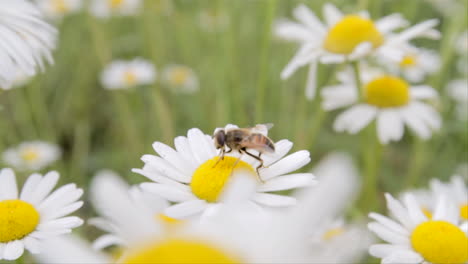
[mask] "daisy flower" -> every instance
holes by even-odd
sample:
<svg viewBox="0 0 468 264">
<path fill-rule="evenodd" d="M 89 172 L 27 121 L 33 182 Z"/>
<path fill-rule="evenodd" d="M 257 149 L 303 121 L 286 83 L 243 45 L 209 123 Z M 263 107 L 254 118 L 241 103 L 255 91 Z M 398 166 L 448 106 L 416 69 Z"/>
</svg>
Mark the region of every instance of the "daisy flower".
<svg viewBox="0 0 468 264">
<path fill-rule="evenodd" d="M 382 263 L 465 263 L 468 261 L 468 226 L 464 226 L 460 227 L 458 212 L 456 206 L 443 196 L 438 198 L 431 220 L 424 214 L 416 200 L 411 194 L 407 194 L 403 199 L 403 204 L 386 193 L 387 206 L 391 214 L 395 220 L 376 213 L 371 213 L 369 216 L 377 222 L 369 223 L 368 228 L 387 243 L 383 244 L 378 244 L 370 246 L 369 253 L 373 256 L 382 259 Z"/>
<path fill-rule="evenodd" d="M 322 91 L 324 110 L 331 110 L 347 106 L 351 106 L 337 117 L 334 123 L 334 131 L 341 132 L 357 133 L 373 121 L 377 121 L 377 134 L 381 143 L 386 144 L 392 141 L 399 141 L 403 136 L 405 124 L 422 139 L 430 138 L 432 130 L 438 130 L 441 125 L 441 119 L 438 113 L 429 105 L 420 100 L 437 98 L 437 93 L 433 88 L 426 85 L 410 85 L 404 80 L 395 76 L 383 74 L 372 69 L 363 69 L 360 77 L 362 81 L 362 87 L 357 87 L 357 83 L 351 70 L 340 73 L 338 77 L 341 83 L 337 85 L 324 87 Z M 362 103 L 359 98 L 359 91 L 361 91 Z"/>
<path fill-rule="evenodd" d="M 284 211 L 283 217 L 275 214 L 243 211 L 243 202 L 239 202 L 238 196 L 248 199 L 249 193 L 256 190 L 249 187 L 258 185 L 255 179 L 247 175 L 233 179 L 227 189 L 226 205 L 205 221 L 188 222 L 173 232 L 164 234 L 161 222 L 150 219 L 132 203 L 127 191 L 114 181 L 105 181 L 96 177 L 92 184 L 92 189 L 101 191 L 93 192 L 95 201 L 99 201 L 109 214 L 108 216 L 124 230 L 123 235 L 128 243 L 118 263 L 330 263 L 334 260 L 341 259 L 351 255 L 350 250 L 354 250 L 354 246 L 349 246 L 355 239 L 348 240 L 344 237 L 335 241 L 334 246 L 337 250 L 332 258 L 326 259 L 319 250 L 314 250 L 307 231 L 316 224 L 331 217 L 341 209 L 344 199 L 353 193 L 357 175 L 351 173 L 353 169 L 346 166 L 338 167 L 329 168 L 333 173 L 325 177 L 320 192 L 304 192 L 302 196 L 304 200 L 290 211 Z M 48 244 L 44 253 L 39 256 L 43 263 L 98 263 L 106 258 L 99 252 L 93 251 L 90 246 L 74 239 L 63 237 L 58 241 Z M 62 252 L 58 254 L 54 252 L 59 244 Z"/>
<path fill-rule="evenodd" d="M 50 143 L 42 141 L 31 141 L 27 142 L 24 142 L 15 147 L 7 149 L 3 154 L 3 159 L 6 164 L 20 170 L 40 170 L 48 166 L 59 159 L 61 155 L 61 150 L 57 145 Z"/>
<path fill-rule="evenodd" d="M 34 254 L 40 253 L 41 242 L 55 236 L 71 232 L 71 229 L 80 226 L 83 222 L 80 218 L 72 216 L 65 217 L 80 208 L 84 204 L 80 201 L 77 201 L 83 193 L 81 189 L 76 188 L 75 184 L 70 184 L 63 186 L 51 193 L 59 178 L 58 172 L 50 172 L 43 176 L 36 173 L 31 175 L 26 181 L 20 193 L 18 192 L 15 174 L 11 169 L 4 169 L 0 171 L 0 259 L 14 260 L 22 256 L 25 249 Z"/>
<path fill-rule="evenodd" d="M 25 0 L 18 0 L 14 1 L 0 1 L 0 25 L 2 29 L 0 36 L 2 40 L 0 47 L 0 88 L 8 89 L 15 80 L 18 71 L 23 71 L 27 76 L 32 76 L 36 74 L 38 68 L 43 70 L 45 62 L 52 63 L 53 61 L 51 51 L 55 46 L 56 34 L 56 29 L 42 20 L 42 16 L 36 6 Z"/>
<path fill-rule="evenodd" d="M 199 87 L 199 83 L 198 78 L 193 69 L 187 66 L 173 64 L 165 67 L 162 73 L 162 80 L 165 85 L 171 89 L 176 92 L 185 93 L 189 94 L 198 91 Z"/>
<path fill-rule="evenodd" d="M 112 15 L 131 16 L 137 14 L 139 10 L 143 3 L 142 0 L 92 0 L 90 5 L 90 9 L 91 13 L 100 18 L 106 18 Z"/>
<path fill-rule="evenodd" d="M 59 19 L 68 14 L 76 12 L 81 8 L 82 4 L 82 0 L 35 0 L 38 6 L 44 14 L 46 16 L 52 19 Z"/>
<path fill-rule="evenodd" d="M 196 127 L 188 131 L 187 137 L 180 136 L 174 139 L 175 149 L 159 142 L 153 143 L 153 149 L 160 155 L 143 155 L 142 160 L 146 163 L 142 169 L 134 169 L 133 171 L 149 178 L 153 183 L 143 183 L 140 187 L 176 203 L 164 211 L 169 217 L 182 218 L 201 213 L 211 213 L 222 205 L 221 196 L 224 187 L 230 178 L 234 178 L 238 174 L 246 174 L 259 180 L 259 184 L 254 195 L 250 199 L 249 204 L 256 208 L 260 205 L 272 207 L 290 206 L 296 204 L 296 198 L 270 193 L 277 191 L 287 190 L 310 185 L 315 182 L 312 173 L 290 173 L 304 166 L 310 162 L 310 155 L 308 151 L 302 150 L 286 156 L 293 144 L 287 140 L 280 140 L 275 145 L 275 153 L 263 153 L 262 158 L 266 167 L 258 170 L 258 176 L 256 171 L 259 161 L 247 155 L 241 155 L 236 151 L 228 152 L 221 161 L 211 136 L 205 134 Z M 233 125 L 226 125 L 226 131 L 239 127 Z M 267 131 L 265 129 L 257 132 L 266 135 Z M 256 151 L 250 151 L 255 155 Z"/>
<path fill-rule="evenodd" d="M 459 210 L 460 221 L 468 221 L 468 189 L 461 176 L 456 175 L 451 178 L 450 182 L 446 183 L 442 182 L 437 179 L 432 179 L 430 183 L 431 190 L 434 196 L 435 197 L 444 196 L 450 198 L 454 203 Z"/>
<path fill-rule="evenodd" d="M 225 30 L 228 26 L 229 24 L 229 18 L 226 13 L 221 10 L 220 10 L 213 8 L 207 8 L 209 9 L 204 9 L 200 11 L 198 19 L 199 20 L 199 24 L 201 29 L 207 32 L 221 32 Z"/>
<path fill-rule="evenodd" d="M 456 102 L 456 110 L 457 115 L 460 120 L 468 120 L 468 79 L 457 79 L 459 80 L 454 80 L 449 83 L 447 88 L 449 96 Z"/>
<path fill-rule="evenodd" d="M 312 11 L 304 5 L 300 5 L 294 9 L 293 14 L 299 23 L 286 20 L 279 21 L 275 27 L 275 33 L 281 38 L 300 43 L 300 48 L 281 73 L 281 79 L 287 79 L 299 68 L 306 65 L 310 66 L 306 88 L 306 95 L 310 100 L 315 96 L 317 63 L 330 64 L 339 64 L 346 61 L 359 59 L 368 55 L 373 55 L 399 61 L 403 58 L 404 54 L 400 47 L 412 39 L 419 37 L 438 37 L 440 33 L 432 28 L 439 23 L 434 19 L 425 21 L 398 33 L 393 33 L 394 30 L 408 25 L 407 21 L 399 14 L 392 14 L 375 21 L 371 20 L 367 12 L 360 12 L 355 14 L 345 15 L 338 10 L 334 5 L 328 3 L 324 5 L 323 11 L 325 22 L 320 21 Z"/>
<path fill-rule="evenodd" d="M 153 219 L 168 223 L 176 223 L 177 221 L 162 214 L 163 209 L 169 206 L 168 202 L 160 197 L 148 192 L 143 191 L 137 186 L 130 187 L 124 182 L 120 178 L 115 172 L 108 170 L 102 170 L 96 174 L 95 178 L 96 178 L 103 182 L 102 184 L 96 184 L 97 188 L 92 190 L 93 193 L 105 192 L 99 188 L 108 188 L 104 186 L 111 185 L 115 186 L 117 191 L 127 191 L 128 198 L 133 205 L 133 207 L 139 208 L 149 219 Z M 92 202 L 94 203 L 96 210 L 103 216 L 90 219 L 88 223 L 108 233 L 101 236 L 96 239 L 93 244 L 93 249 L 101 250 L 107 247 L 115 245 L 120 246 L 126 246 L 126 242 L 122 234 L 123 230 L 120 229 L 118 224 L 112 222 L 112 213 L 107 210 L 105 202 L 104 205 L 100 199 L 96 199 Z"/>
<path fill-rule="evenodd" d="M 389 71 L 395 74 L 401 74 L 404 78 L 413 83 L 422 82 L 426 76 L 431 74 L 439 70 L 440 66 L 440 58 L 438 54 L 434 51 L 426 49 L 420 48 L 416 48 L 412 47 L 407 49 L 408 51 L 401 60 L 397 63 L 390 60 L 383 60 L 382 65 L 389 67 Z"/>
<path fill-rule="evenodd" d="M 116 60 L 110 63 L 103 71 L 101 75 L 101 83 L 104 88 L 109 90 L 126 89 L 137 86 L 142 85 L 146 85 L 150 84 L 154 82 L 156 78 L 156 70 L 153 64 L 145 59 L 137 58 L 130 61 Z"/>
</svg>

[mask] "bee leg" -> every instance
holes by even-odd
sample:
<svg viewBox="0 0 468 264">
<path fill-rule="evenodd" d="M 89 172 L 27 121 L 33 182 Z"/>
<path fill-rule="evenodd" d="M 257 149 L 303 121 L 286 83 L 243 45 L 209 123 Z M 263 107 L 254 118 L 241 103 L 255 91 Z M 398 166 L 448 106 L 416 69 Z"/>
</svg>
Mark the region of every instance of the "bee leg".
<svg viewBox="0 0 468 264">
<path fill-rule="evenodd" d="M 243 152 L 259 161 L 260 163 L 260 164 L 256 169 L 257 175 L 259 179 L 263 184 L 264 182 L 261 178 L 259 173 L 259 169 L 263 167 L 263 159 L 261 159 L 261 154 L 263 153 L 261 153 L 257 156 L 256 156 L 253 154 L 249 152 L 244 148 L 240 150 L 244 151 Z"/>
<path fill-rule="evenodd" d="M 222 148 L 218 159 L 214 165 L 212 166 L 213 168 L 216 167 L 216 166 L 220 161 L 224 159 L 224 155 L 226 152 L 225 153 L 225 148 Z"/>
</svg>

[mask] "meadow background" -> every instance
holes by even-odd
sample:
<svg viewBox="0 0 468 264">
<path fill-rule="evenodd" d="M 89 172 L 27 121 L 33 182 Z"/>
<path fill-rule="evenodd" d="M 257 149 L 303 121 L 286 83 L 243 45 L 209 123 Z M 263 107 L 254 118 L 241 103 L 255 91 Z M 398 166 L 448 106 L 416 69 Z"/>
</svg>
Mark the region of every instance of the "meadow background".
<svg viewBox="0 0 468 264">
<path fill-rule="evenodd" d="M 366 162 L 374 162 L 379 175 L 375 190 L 381 199 L 374 207 L 383 208 L 383 192 L 398 193 L 405 189 L 426 186 L 429 178 L 449 179 L 468 158 L 468 122 L 459 120 L 455 113 L 455 103 L 448 97 L 446 89 L 448 82 L 453 79 L 467 77 L 467 73 L 458 73 L 456 65 L 461 58 L 454 49 L 454 41 L 467 27 L 468 0 L 457 1 L 462 8 L 448 10 L 442 9 L 444 1 L 411 0 L 311 1 L 279 0 L 146 0 L 139 15 L 126 17 L 96 18 L 84 9 L 55 22 L 59 31 L 59 42 L 54 54 L 55 64 L 20 88 L 2 92 L 0 99 L 0 150 L 31 140 L 44 140 L 58 144 L 63 151 L 62 158 L 42 171 L 54 169 L 60 172 L 62 182 L 75 182 L 85 190 L 93 175 L 100 169 L 113 169 L 132 183 L 144 182 L 144 177 L 132 173 L 129 169 L 142 167 L 140 156 L 153 152 L 151 145 L 156 140 L 173 146 L 173 137 L 185 135 L 188 129 L 197 127 L 209 135 L 216 128 L 231 123 L 245 128 L 260 123 L 274 123 L 269 135 L 273 140 L 288 139 L 295 143 L 293 150 L 308 149 L 311 153 L 312 161 L 305 170 L 311 169 L 324 155 L 333 151 L 348 152 L 361 169 Z M 332 2 L 345 13 L 368 9 L 373 19 L 396 12 L 402 13 L 412 24 L 431 18 L 439 18 L 440 41 L 422 40 L 415 41 L 421 46 L 437 50 L 441 57 L 441 69 L 428 78 L 426 83 L 438 90 L 441 101 L 433 103 L 443 116 L 443 127 L 429 140 L 423 141 L 407 132 L 402 141 L 383 147 L 381 159 L 368 155 L 365 132 L 356 135 L 340 134 L 333 131 L 332 125 L 336 112 L 325 112 L 320 108 L 320 96 L 311 101 L 306 100 L 304 93 L 307 69 L 301 69 L 287 81 L 280 80 L 280 73 L 297 49 L 296 44 L 283 41 L 273 36 L 272 25 L 277 18 L 291 17 L 292 8 L 303 2 L 320 16 L 324 2 Z M 100 83 L 100 73 L 107 64 L 116 59 L 132 59 L 139 56 L 152 61 L 159 73 L 163 66 L 174 63 L 190 66 L 199 78 L 199 91 L 192 94 L 182 94 L 167 87 L 158 80 L 153 85 L 136 87 L 128 90 L 104 90 Z M 200 24 L 201 11 L 226 16 L 226 24 L 219 30 L 206 31 Z M 336 83 L 335 75 L 344 65 L 327 66 L 319 65 L 318 88 Z M 85 217 L 93 214 L 88 204 L 80 211 Z M 368 213 L 355 207 L 355 214 L 364 217 Z M 21 183 L 30 172 L 22 172 Z"/>
</svg>

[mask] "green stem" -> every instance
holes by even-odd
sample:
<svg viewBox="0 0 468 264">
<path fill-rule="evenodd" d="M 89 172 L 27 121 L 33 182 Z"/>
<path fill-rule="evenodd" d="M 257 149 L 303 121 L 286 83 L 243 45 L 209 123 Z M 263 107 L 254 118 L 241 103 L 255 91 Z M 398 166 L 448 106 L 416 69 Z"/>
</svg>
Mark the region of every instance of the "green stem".
<svg viewBox="0 0 468 264">
<path fill-rule="evenodd" d="M 256 123 L 264 122 L 264 106 L 265 98 L 266 82 L 268 75 L 269 62 L 269 58 L 268 54 L 270 49 L 272 30 L 272 23 L 274 18 L 277 5 L 277 0 L 270 0 L 267 5 L 266 9 L 263 40 L 261 46 L 260 63 L 258 81 L 257 85 L 256 104 L 255 119 Z"/>
<path fill-rule="evenodd" d="M 127 142 L 129 146 L 135 157 L 141 154 L 142 147 L 140 137 L 137 131 L 136 123 L 132 115 L 132 114 L 128 99 L 129 94 L 124 94 L 119 91 L 111 91 L 115 103 L 119 124 L 126 137 Z"/>
<path fill-rule="evenodd" d="M 361 90 L 362 84 L 360 75 L 359 62 L 357 61 L 353 61 L 351 64 L 353 70 L 355 82 L 356 82 L 356 89 L 358 93 L 358 100 L 361 101 L 362 101 L 363 97 L 362 92 L 362 88 Z"/>
<path fill-rule="evenodd" d="M 420 139 L 414 136 L 414 140 L 412 146 L 412 155 L 410 163 L 409 161 L 408 173 L 406 177 L 405 188 L 415 187 L 413 186 L 418 183 L 423 168 L 426 160 L 425 143 Z"/>
</svg>

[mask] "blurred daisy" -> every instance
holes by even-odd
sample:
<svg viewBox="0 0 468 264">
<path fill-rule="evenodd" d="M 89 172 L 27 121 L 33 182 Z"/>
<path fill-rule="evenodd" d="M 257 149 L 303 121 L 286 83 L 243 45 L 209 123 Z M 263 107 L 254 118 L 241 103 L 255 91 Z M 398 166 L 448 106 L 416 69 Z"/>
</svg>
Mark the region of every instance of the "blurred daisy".
<svg viewBox="0 0 468 264">
<path fill-rule="evenodd" d="M 190 222 L 170 234 L 162 232 L 163 227 L 160 222 L 148 219 L 140 208 L 135 208 L 128 196 L 127 191 L 114 181 L 103 181 L 103 178 L 95 178 L 92 184 L 92 189 L 101 191 L 93 193 L 95 201 L 100 201 L 114 222 L 119 224 L 128 245 L 118 263 L 336 263 L 332 260 L 342 259 L 349 260 L 355 247 L 350 245 L 355 239 L 337 239 L 333 245 L 337 250 L 332 258 L 326 259 L 320 250 L 314 250 L 309 238 L 308 230 L 317 223 L 329 218 L 342 209 L 343 201 L 352 193 L 358 176 L 352 173 L 356 170 L 349 167 L 349 159 L 343 164 L 341 158 L 337 164 L 336 157 L 330 157 L 328 164 L 345 165 L 341 166 L 328 167 L 330 174 L 323 178 L 325 183 L 319 192 L 303 192 L 303 203 L 281 215 L 242 211 L 245 200 L 239 200 L 239 196 L 248 200 L 249 192 L 256 190 L 249 188 L 257 184 L 254 177 L 238 177 L 229 184 L 226 205 L 210 218 L 202 222 Z M 40 258 L 43 263 L 96 263 L 105 262 L 106 257 L 87 246 L 83 242 L 68 238 L 49 242 Z M 55 251 L 59 244 L 61 251 L 58 255 Z"/>
<path fill-rule="evenodd" d="M 174 139 L 175 149 L 159 142 L 153 143 L 153 148 L 160 155 L 143 155 L 142 160 L 146 163 L 142 169 L 134 169 L 133 171 L 149 178 L 155 183 L 143 183 L 140 187 L 176 203 L 164 211 L 168 216 L 176 218 L 183 218 L 201 213 L 210 214 L 222 205 L 222 191 L 228 181 L 238 175 L 247 175 L 262 180 L 256 188 L 256 192 L 248 202 L 253 208 L 260 209 L 259 205 L 274 207 L 290 206 L 296 204 L 296 198 L 270 193 L 277 191 L 288 190 L 313 184 L 315 179 L 311 173 L 290 173 L 304 166 L 310 162 L 310 155 L 308 151 L 302 150 L 286 156 L 293 144 L 287 140 L 280 140 L 275 145 L 276 149 L 275 153 L 263 153 L 262 158 L 266 168 L 260 168 L 258 176 L 256 171 L 259 161 L 247 155 L 241 155 L 236 151 L 225 154 L 224 159 L 220 160 L 218 152 L 210 135 L 203 134 L 199 129 L 193 128 L 188 131 L 187 137 L 180 136 Z M 226 131 L 238 127 L 233 125 L 226 125 Z M 257 133 L 267 134 L 266 130 Z M 255 151 L 249 151 L 256 155 Z"/>
<path fill-rule="evenodd" d="M 18 70 L 24 72 L 28 77 L 36 74 L 38 68 L 44 70 L 44 60 L 51 64 L 53 61 L 51 51 L 55 46 L 56 34 L 56 29 L 43 21 L 42 16 L 36 6 L 25 0 L 17 0 L 15 1 L 0 1 L 0 26 L 2 29 L 0 36 L 2 40 L 0 47 L 0 88 L 8 89 L 16 79 Z"/>
<path fill-rule="evenodd" d="M 104 88 L 109 90 L 126 89 L 137 86 L 142 85 L 146 85 L 150 84 L 154 82 L 156 78 L 156 71 L 154 65 L 150 62 L 141 58 L 137 58 L 130 61 L 116 60 L 110 63 L 103 71 L 101 75 L 101 83 Z"/>
<path fill-rule="evenodd" d="M 446 183 L 442 182 L 437 179 L 431 179 L 430 186 L 434 197 L 444 196 L 449 198 L 459 209 L 459 215 L 461 221 L 468 221 L 468 190 L 467 186 L 464 182 L 462 176 L 456 175 L 451 178 L 450 182 Z"/>
<path fill-rule="evenodd" d="M 28 142 L 24 142 L 20 144 L 16 147 L 8 149 L 3 153 L 3 159 L 6 164 L 20 170 L 40 170 L 48 166 L 60 158 L 61 154 L 61 150 L 57 145 L 50 143 L 42 141 L 30 141 Z"/>
<path fill-rule="evenodd" d="M 121 191 L 127 191 L 128 198 L 135 208 L 139 208 L 143 213 L 146 216 L 150 219 L 170 223 L 174 223 L 178 221 L 165 216 L 162 212 L 165 208 L 169 206 L 168 202 L 155 194 L 143 191 L 137 186 L 130 187 L 124 182 L 120 178 L 115 172 L 108 170 L 102 170 L 95 175 L 95 178 L 100 179 L 103 184 L 97 184 L 95 189 L 91 189 L 93 193 L 98 192 L 106 192 L 99 188 L 108 188 L 105 186 L 113 185 Z M 107 234 L 101 236 L 96 239 L 93 244 L 93 249 L 101 250 L 107 247 L 116 245 L 121 247 L 126 246 L 126 242 L 122 234 L 123 230 L 120 229 L 118 224 L 112 222 L 112 217 L 114 212 L 110 212 L 106 207 L 106 203 L 99 199 L 95 199 L 93 203 L 96 209 L 102 216 L 102 217 L 93 218 L 88 221 L 89 224 L 93 225 L 102 230 L 107 232 Z"/>
<path fill-rule="evenodd" d="M 23 72 L 20 68 L 17 68 L 14 78 L 11 79 L 13 80 L 11 84 L 12 85 L 5 87 L 1 87 L 5 90 L 9 90 L 13 88 L 17 88 L 21 87 L 25 85 L 30 81 L 31 77 Z"/>
<path fill-rule="evenodd" d="M 52 19 L 59 19 L 68 14 L 76 12 L 81 8 L 83 0 L 35 0 L 35 1 L 41 10 L 44 14 L 46 16 Z"/>
<path fill-rule="evenodd" d="M 102 18 L 106 18 L 112 15 L 131 16 L 137 14 L 139 10 L 143 3 L 143 0 L 91 0 L 90 11 L 96 16 Z"/>
<path fill-rule="evenodd" d="M 199 16 L 198 18 L 201 29 L 207 32 L 221 32 L 225 30 L 229 24 L 229 19 L 226 13 L 221 10 L 220 10 L 213 8 L 208 8 L 200 11 Z"/>
<path fill-rule="evenodd" d="M 449 83 L 447 89 L 448 87 L 448 93 L 451 98 L 456 102 L 456 109 L 458 118 L 462 120 L 468 120 L 468 79 L 460 79 L 458 80 L 454 80 Z"/>
<path fill-rule="evenodd" d="M 198 78 L 192 68 L 182 65 L 174 65 L 176 64 L 165 67 L 162 73 L 162 81 L 171 89 L 177 92 L 184 93 L 193 93 L 199 90 L 199 83 Z"/>
<path fill-rule="evenodd" d="M 306 95 L 310 100 L 315 96 L 316 78 L 316 69 L 318 61 L 324 64 L 339 64 L 351 60 L 355 60 L 371 54 L 400 62 L 404 56 L 401 46 L 405 44 L 412 39 L 420 37 L 439 37 L 439 32 L 432 28 L 439 23 L 436 19 L 425 21 L 398 33 L 393 33 L 394 30 L 408 25 L 407 21 L 399 14 L 393 14 L 382 18 L 376 21 L 370 20 L 368 12 L 361 12 L 356 14 L 346 15 L 342 14 L 334 5 L 326 3 L 323 10 L 325 24 L 321 22 L 315 14 L 304 5 L 300 5 L 294 9 L 293 15 L 300 23 L 285 20 L 277 22 L 274 30 L 278 36 L 285 39 L 297 42 L 301 45 L 298 51 L 281 73 L 281 79 L 287 79 L 299 68 L 306 65 L 310 66 L 306 88 Z"/>
<path fill-rule="evenodd" d="M 429 105 L 421 101 L 425 99 L 433 99 L 437 98 L 437 93 L 433 88 L 426 85 L 422 85 L 412 86 L 402 79 L 391 75 L 385 75 L 371 69 L 363 71 L 361 75 L 362 87 L 357 87 L 356 81 L 351 70 L 340 73 L 338 77 L 341 83 L 333 86 L 324 87 L 322 91 L 323 101 L 323 106 L 325 110 L 331 110 L 346 106 L 352 105 L 349 109 L 340 114 L 336 119 L 334 123 L 334 129 L 339 132 L 348 132 L 352 134 L 357 133 L 369 124 L 375 119 L 377 123 L 377 134 L 381 143 L 386 144 L 392 141 L 399 141 L 403 136 L 405 124 L 421 138 L 426 139 L 430 138 L 432 130 L 438 130 L 441 125 L 441 119 L 438 113 Z M 358 93 L 360 89 L 363 102 L 359 102 Z"/>
<path fill-rule="evenodd" d="M 455 43 L 455 47 L 457 52 L 462 55 L 468 55 L 468 30 L 465 30 L 464 32 L 459 35 Z"/>
<path fill-rule="evenodd" d="M 31 175 L 26 181 L 19 195 L 16 180 L 14 172 L 10 169 L 4 169 L 0 171 L 0 259 L 13 260 L 17 259 L 23 255 L 25 249 L 34 254 L 40 253 L 41 242 L 49 238 L 71 232 L 73 228 L 80 226 L 83 222 L 80 218 L 72 216 L 64 217 L 80 208 L 84 204 L 80 201 L 77 201 L 83 193 L 81 189 L 76 188 L 75 184 L 68 184 L 50 193 L 57 183 L 59 176 L 57 172 L 50 172 L 43 176 L 36 173 Z"/>
<path fill-rule="evenodd" d="M 377 221 L 369 224 L 368 228 L 388 244 L 378 244 L 370 246 L 369 253 L 373 256 L 382 259 L 382 263 L 465 263 L 468 261 L 468 225 L 459 227 L 458 210 L 452 202 L 441 196 L 437 201 L 431 220 L 424 214 L 416 200 L 411 194 L 406 195 L 403 200 L 403 204 L 386 193 L 387 206 L 395 220 L 389 218 L 379 214 L 372 213 L 368 216 Z"/>
<path fill-rule="evenodd" d="M 429 75 L 439 70 L 440 66 L 440 58 L 438 54 L 434 51 L 426 49 L 420 48 L 416 48 L 412 47 L 407 49 L 408 51 L 401 60 L 397 63 L 390 60 L 384 60 L 382 64 L 388 67 L 391 72 L 395 74 L 402 74 L 404 78 L 408 80 L 413 83 L 421 82 Z"/>
</svg>

